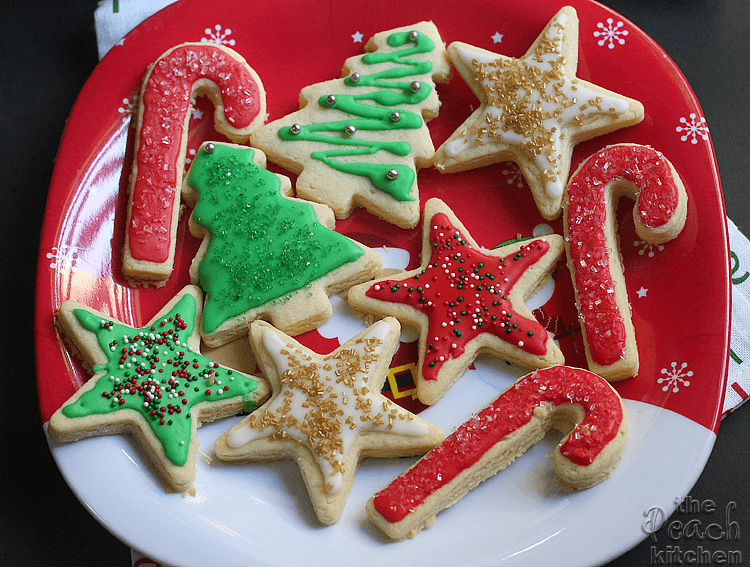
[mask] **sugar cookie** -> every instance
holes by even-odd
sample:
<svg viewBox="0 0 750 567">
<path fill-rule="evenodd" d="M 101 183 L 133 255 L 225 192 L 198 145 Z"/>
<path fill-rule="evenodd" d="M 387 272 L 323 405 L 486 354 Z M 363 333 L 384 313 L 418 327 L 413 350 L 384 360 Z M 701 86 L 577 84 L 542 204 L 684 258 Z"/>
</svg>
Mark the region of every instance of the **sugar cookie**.
<svg viewBox="0 0 750 567">
<path fill-rule="evenodd" d="M 441 430 L 390 401 L 380 393 L 400 338 L 400 326 L 394 318 L 379 321 L 326 356 L 311 351 L 265 322 L 257 321 L 251 325 L 251 340 L 258 363 L 272 384 L 272 398 L 250 419 L 245 419 L 218 439 L 215 445 L 215 456 L 224 461 L 245 462 L 293 458 L 298 463 L 316 514 L 322 524 L 333 524 L 339 520 L 354 480 L 359 460 L 363 457 L 387 457 L 420 455 L 438 445 L 444 438 Z"/>
<path fill-rule="evenodd" d="M 258 75 L 239 54 L 224 46 L 212 43 L 185 43 L 172 48 L 160 56 L 149 68 L 144 78 L 139 98 L 133 164 L 130 178 L 122 269 L 125 277 L 136 283 L 163 285 L 172 272 L 175 250 L 175 241 L 180 203 L 179 192 L 184 170 L 189 122 L 195 98 L 202 95 L 210 96 L 215 108 L 214 121 L 216 130 L 236 142 L 245 142 L 252 131 L 264 123 L 266 111 L 265 91 Z"/>
<path fill-rule="evenodd" d="M 568 177 L 573 146 L 578 142 L 638 123 L 643 119 L 644 110 L 639 102 L 614 93 L 576 77 L 578 54 L 578 21 L 575 8 L 565 7 L 556 14 L 522 58 L 517 59 L 497 54 L 463 43 L 452 43 L 448 49 L 449 56 L 461 75 L 480 100 L 480 105 L 434 154 L 433 163 L 440 171 L 452 173 L 508 160 L 517 162 L 528 183 L 540 212 L 544 218 L 553 219 L 560 215 L 563 190 Z"/>
<path fill-rule="evenodd" d="M 660 244 L 675 238 L 683 229 L 687 212 L 687 195 L 681 179 L 671 164 L 662 154 L 650 147 L 630 144 L 620 144 L 605 148 L 585 160 L 571 178 L 566 190 L 564 202 L 564 227 L 568 262 L 574 285 L 589 369 L 609 380 L 616 380 L 637 375 L 639 366 L 638 351 L 617 235 L 616 207 L 620 196 L 628 196 L 637 202 L 633 212 L 636 231 L 641 238 L 653 244 Z"/>
<path fill-rule="evenodd" d="M 549 427 L 569 432 L 557 447 L 552 456 L 559 476 L 563 482 L 577 489 L 588 488 L 607 478 L 619 462 L 626 442 L 628 422 L 620 397 L 604 379 L 586 370 L 559 366 L 533 372 L 521 378 L 446 438 L 444 442 L 369 500 L 366 507 L 369 518 L 392 540 L 401 540 L 414 536 L 425 527 L 434 523 L 436 514 L 455 503 L 475 487 L 506 467 L 542 438 Z"/>
<path fill-rule="evenodd" d="M 179 293 L 145 326 L 136 329 L 74 301 L 65 301 L 57 312 L 56 321 L 75 351 L 95 373 L 50 419 L 48 433 L 56 441 L 75 441 L 86 437 L 122 433 L 131 433 L 143 447 L 146 455 L 171 491 L 182 492 L 191 489 L 196 473 L 196 458 L 198 450 L 197 429 L 201 423 L 255 409 L 269 397 L 270 389 L 267 380 L 222 367 L 199 353 L 198 321 L 201 315 L 201 292 L 196 286 L 188 286 Z"/>
<path fill-rule="evenodd" d="M 243 146 L 215 142 L 203 144 L 197 153 L 185 182 L 186 201 L 197 201 L 189 221 L 190 233 L 204 240 L 190 270 L 191 280 L 201 286 L 206 296 L 201 333 L 207 345 L 217 346 L 246 335 L 249 324 L 257 318 L 267 318 L 287 334 L 296 335 L 319 326 L 332 316 L 332 308 L 328 297 L 373 277 L 382 270 L 382 260 L 376 252 L 334 231 L 334 217 L 327 206 L 292 198 L 290 179 L 265 170 L 265 155 L 259 150 Z"/>
<path fill-rule="evenodd" d="M 429 165 L 435 150 L 426 123 L 438 114 L 439 104 L 434 82 L 447 82 L 452 75 L 442 39 L 432 22 L 422 22 L 414 25 L 378 33 L 365 46 L 367 54 L 346 60 L 341 78 L 308 86 L 300 93 L 300 110 L 268 124 L 251 135 L 251 145 L 262 149 L 272 161 L 297 174 L 296 192 L 299 197 L 326 204 L 332 208 L 337 218 L 346 218 L 355 207 L 362 206 L 375 215 L 404 228 L 412 228 L 418 224 L 420 207 L 416 176 L 416 169 Z"/>
<path fill-rule="evenodd" d="M 540 368 L 564 363 L 563 355 L 548 333 L 534 318 L 523 302 L 545 284 L 564 248 L 562 236 L 552 235 L 511 243 L 492 250 L 482 249 L 471 237 L 466 229 L 444 202 L 434 198 L 425 203 L 421 266 L 397 276 L 382 278 L 353 287 L 348 294 L 348 300 L 355 310 L 380 316 L 390 315 L 420 332 L 419 357 L 415 382 L 419 399 L 427 405 L 434 404 L 467 369 L 479 354 L 488 353 L 526 368 Z"/>
</svg>

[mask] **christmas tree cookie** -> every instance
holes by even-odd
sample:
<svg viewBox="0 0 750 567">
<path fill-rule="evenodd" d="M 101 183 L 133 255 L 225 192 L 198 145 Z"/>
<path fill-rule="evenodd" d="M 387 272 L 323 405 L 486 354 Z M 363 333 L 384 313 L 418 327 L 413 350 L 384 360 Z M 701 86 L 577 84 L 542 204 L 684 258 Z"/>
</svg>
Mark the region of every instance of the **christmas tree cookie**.
<svg viewBox="0 0 750 567">
<path fill-rule="evenodd" d="M 576 143 L 640 122 L 645 114 L 640 102 L 612 92 L 576 77 L 578 54 L 578 21 L 575 9 L 565 6 L 555 15 L 522 58 L 516 59 L 457 42 L 449 46 L 448 53 L 457 70 L 478 97 L 481 104 L 435 153 L 433 162 L 440 171 L 453 173 L 508 160 L 517 162 L 527 181 L 540 212 L 547 219 L 555 219 L 561 212 L 563 190 L 567 182 L 573 148 Z"/>
<path fill-rule="evenodd" d="M 540 368 L 563 364 L 565 358 L 545 329 L 536 320 L 523 302 L 545 284 L 564 249 L 563 237 L 554 234 L 510 243 L 491 250 L 481 249 L 451 210 L 440 199 L 430 199 L 425 205 L 423 229 L 422 263 L 420 267 L 393 277 L 387 277 L 353 287 L 348 294 L 348 301 L 357 311 L 382 316 L 390 315 L 420 332 L 419 353 L 415 383 L 419 400 L 428 405 L 435 404 L 481 353 L 490 354 L 525 368 Z"/>
<path fill-rule="evenodd" d="M 48 432 L 56 441 L 73 441 L 92 436 L 122 433 L 131 433 L 143 447 L 148 458 L 165 481 L 168 490 L 182 492 L 191 489 L 196 473 L 196 458 L 198 450 L 197 429 L 201 423 L 255 409 L 269 397 L 270 389 L 267 380 L 222 367 L 199 353 L 200 338 L 198 328 L 201 312 L 201 290 L 189 285 L 179 293 L 147 324 L 140 328 L 131 327 L 75 301 L 65 301 L 57 312 L 56 323 L 85 364 L 92 367 L 94 376 L 51 416 Z"/>
<path fill-rule="evenodd" d="M 190 270 L 191 280 L 202 288 L 206 296 L 201 333 L 207 345 L 216 347 L 246 335 L 251 321 L 260 318 L 269 319 L 287 334 L 296 335 L 317 327 L 332 316 L 332 308 L 328 297 L 373 277 L 382 270 L 382 261 L 376 252 L 334 231 L 334 217 L 327 206 L 292 198 L 290 180 L 264 169 L 266 162 L 264 152 L 243 146 L 220 143 L 204 143 L 197 153 L 183 187 L 183 193 L 187 201 L 196 203 L 189 221 L 190 233 L 204 240 Z"/>
<path fill-rule="evenodd" d="M 430 164 L 434 149 L 426 122 L 438 115 L 439 104 L 434 82 L 447 82 L 452 75 L 443 42 L 432 22 L 422 22 L 414 25 L 378 33 L 365 46 L 366 54 L 347 59 L 341 78 L 307 86 L 300 93 L 300 110 L 256 130 L 251 137 L 251 145 L 262 149 L 272 161 L 299 175 L 296 186 L 297 196 L 331 206 L 337 218 L 346 218 L 358 205 L 401 228 L 413 228 L 419 221 L 419 199 L 416 176 L 417 169 Z"/>
<path fill-rule="evenodd" d="M 298 463 L 316 514 L 321 523 L 329 525 L 339 521 L 353 483 L 361 457 L 393 457 L 421 455 L 441 443 L 444 437 L 441 429 L 416 416 L 387 399 L 381 392 L 393 356 L 399 344 L 400 325 L 394 318 L 387 318 L 373 325 L 327 355 L 317 354 L 265 322 L 257 321 L 251 325 L 251 340 L 256 360 L 272 384 L 273 396 L 257 412 L 257 418 L 243 420 L 218 439 L 215 445 L 215 455 L 223 461 L 236 462 L 263 461 L 292 458 Z"/>
</svg>

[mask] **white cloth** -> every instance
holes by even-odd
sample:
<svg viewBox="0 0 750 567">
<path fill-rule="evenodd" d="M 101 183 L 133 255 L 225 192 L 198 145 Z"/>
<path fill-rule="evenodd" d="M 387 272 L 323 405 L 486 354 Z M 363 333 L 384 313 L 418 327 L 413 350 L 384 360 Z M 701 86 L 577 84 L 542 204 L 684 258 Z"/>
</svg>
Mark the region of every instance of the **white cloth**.
<svg viewBox="0 0 750 567">
<path fill-rule="evenodd" d="M 730 263 L 732 286 L 732 329 L 731 333 L 729 369 L 724 404 L 722 410 L 723 417 L 735 410 L 747 400 L 750 395 L 750 240 L 743 235 L 731 220 L 727 218 L 730 246 Z"/>
<path fill-rule="evenodd" d="M 100 59 L 129 32 L 143 21 L 163 8 L 175 2 L 177 0 L 101 0 L 94 14 L 99 57 Z"/>
</svg>

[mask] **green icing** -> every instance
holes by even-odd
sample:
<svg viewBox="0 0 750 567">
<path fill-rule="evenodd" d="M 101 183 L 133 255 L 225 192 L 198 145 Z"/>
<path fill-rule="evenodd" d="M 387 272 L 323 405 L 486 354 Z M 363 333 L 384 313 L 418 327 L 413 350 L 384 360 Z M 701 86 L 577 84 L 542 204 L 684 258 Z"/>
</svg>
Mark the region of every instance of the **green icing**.
<svg viewBox="0 0 750 567">
<path fill-rule="evenodd" d="M 364 252 L 356 243 L 319 223 L 311 204 L 287 199 L 281 195 L 279 177 L 253 163 L 254 149 L 216 143 L 212 154 L 201 149 L 191 165 L 187 183 L 200 195 L 193 213 L 194 221 L 208 230 L 211 235 L 207 251 L 199 266 L 199 284 L 207 295 L 203 316 L 203 331 L 212 333 L 225 321 L 271 301 L 281 301 L 291 293 L 309 286 L 311 282 L 362 256 Z"/>
<path fill-rule="evenodd" d="M 254 379 L 221 367 L 209 359 L 187 348 L 186 340 L 192 333 L 195 320 L 196 300 L 192 295 L 184 295 L 170 312 L 152 326 L 136 329 L 113 321 L 105 320 L 85 309 L 75 309 L 73 313 L 83 327 L 96 334 L 98 343 L 108 359 L 108 363 L 94 366 L 94 373 L 104 372 L 92 389 L 84 393 L 74 402 L 61 408 L 67 418 L 77 418 L 98 414 L 106 414 L 125 409 L 135 410 L 142 415 L 161 444 L 168 460 L 177 466 L 185 465 L 188 456 L 191 433 L 191 409 L 200 402 L 217 402 L 241 395 L 245 397 L 245 411 L 252 411 L 257 406 L 247 395 L 257 389 L 257 383 Z"/>
<path fill-rule="evenodd" d="M 416 176 L 413 168 L 400 164 L 386 165 L 339 160 L 334 158 L 372 155 L 379 151 L 385 151 L 397 156 L 407 156 L 411 150 L 409 143 L 363 140 L 345 132 L 347 125 L 365 131 L 412 130 L 421 128 L 423 120 L 420 114 L 396 107 L 421 103 L 428 97 L 433 87 L 423 81 L 418 91 L 412 92 L 411 85 L 415 76 L 430 73 L 433 66 L 429 61 L 419 61 L 409 58 L 414 54 L 431 52 L 435 45 L 427 35 L 419 33 L 415 41 L 410 38 L 408 32 L 392 33 L 386 40 L 391 47 L 412 46 L 388 53 L 368 53 L 362 57 L 362 62 L 367 65 L 391 63 L 395 66 L 369 75 L 361 75 L 359 81 L 354 81 L 350 75 L 345 80 L 345 85 L 352 87 L 374 87 L 382 90 L 359 94 L 335 94 L 335 100 L 332 104 L 328 96 L 321 97 L 317 103 L 323 108 L 335 108 L 355 118 L 300 126 L 300 130 L 295 133 L 289 128 L 280 129 L 278 135 L 282 140 L 323 142 L 337 146 L 347 146 L 347 149 L 313 152 L 312 157 L 341 172 L 368 178 L 374 187 L 390 195 L 398 201 L 413 201 L 410 192 Z M 398 172 L 397 178 L 389 178 L 387 172 L 392 169 Z M 395 109 L 401 115 L 397 121 L 390 118 Z M 409 77 L 413 80 L 402 80 Z"/>
<path fill-rule="evenodd" d="M 500 243 L 493 247 L 493 249 L 497 249 L 508 245 L 532 240 L 538 237 L 535 236 L 527 237 L 520 237 L 513 239 L 506 240 Z"/>
</svg>

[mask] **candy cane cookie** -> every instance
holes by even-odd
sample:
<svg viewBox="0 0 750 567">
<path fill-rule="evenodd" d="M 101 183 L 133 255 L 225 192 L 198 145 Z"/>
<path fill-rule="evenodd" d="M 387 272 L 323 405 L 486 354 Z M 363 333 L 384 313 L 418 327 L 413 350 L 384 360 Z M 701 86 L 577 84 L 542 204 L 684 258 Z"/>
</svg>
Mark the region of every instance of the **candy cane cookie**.
<svg viewBox="0 0 750 567">
<path fill-rule="evenodd" d="M 671 164 L 662 154 L 650 147 L 630 144 L 608 146 L 594 154 L 581 164 L 568 183 L 564 200 L 564 229 L 568 262 L 574 285 L 589 369 L 609 380 L 628 378 L 638 373 L 639 361 L 635 333 L 630 310 L 617 234 L 616 208 L 619 197 L 628 196 L 637 202 L 633 210 L 636 231 L 641 238 L 653 244 L 660 244 L 676 238 L 684 226 L 687 210 L 687 195 L 681 179 Z"/>
<path fill-rule="evenodd" d="M 565 366 L 558 366 L 535 371 L 519 379 L 480 411 L 460 426 L 439 445 L 370 499 L 366 505 L 368 516 L 390 539 L 398 541 L 414 536 L 425 527 L 434 523 L 436 514 L 455 503 L 473 488 L 506 467 L 541 438 L 550 427 L 569 432 L 552 454 L 558 475 L 565 484 L 577 489 L 589 488 L 607 478 L 619 462 L 626 442 L 628 425 L 626 414 L 619 395 L 605 380 L 589 371 Z"/>
<path fill-rule="evenodd" d="M 214 121 L 215 129 L 237 143 L 245 142 L 253 131 L 264 122 L 266 112 L 265 91 L 258 75 L 239 54 L 223 46 L 211 43 L 185 43 L 172 48 L 159 57 L 147 70 L 140 93 L 136 128 L 134 157 L 130 178 L 122 268 L 123 274 L 133 283 L 163 285 L 172 271 L 175 251 L 175 241 L 180 204 L 179 191 L 184 170 L 189 122 L 195 97 L 205 95 L 211 99 L 215 108 Z"/>
</svg>

